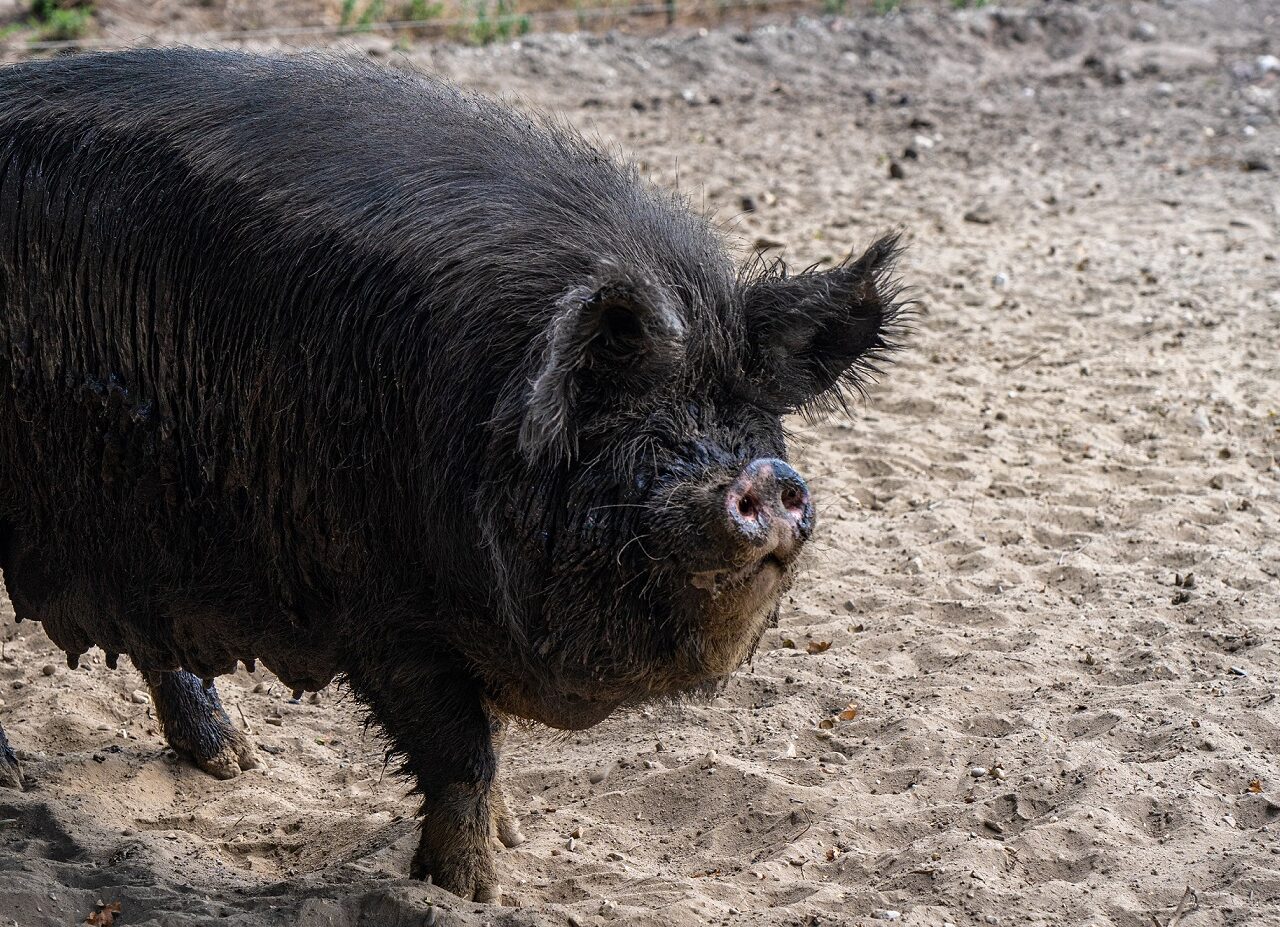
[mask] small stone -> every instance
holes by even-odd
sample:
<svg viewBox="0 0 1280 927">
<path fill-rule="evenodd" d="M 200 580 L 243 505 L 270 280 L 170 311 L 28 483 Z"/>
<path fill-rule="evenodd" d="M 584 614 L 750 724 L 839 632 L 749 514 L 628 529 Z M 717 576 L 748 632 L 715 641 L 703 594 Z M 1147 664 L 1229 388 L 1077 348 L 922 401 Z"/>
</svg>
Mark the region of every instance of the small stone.
<svg viewBox="0 0 1280 927">
<path fill-rule="evenodd" d="M 1158 31 L 1154 24 L 1146 21 L 1140 21 L 1134 27 L 1131 32 L 1131 37 L 1136 40 L 1140 41 L 1149 42 L 1154 41 L 1158 36 Z"/>
<path fill-rule="evenodd" d="M 571 852 L 576 851 L 577 845 L 577 839 L 571 836 L 568 839 L 566 843 L 566 849 Z"/>
<path fill-rule="evenodd" d="M 757 207 L 754 197 L 747 195 L 743 195 L 739 201 L 740 209 L 746 213 L 751 213 L 756 211 Z"/>
<path fill-rule="evenodd" d="M 582 826 L 577 826 L 570 833 L 569 837 L 576 839 L 581 839 L 584 832 Z"/>
<path fill-rule="evenodd" d="M 612 851 L 607 854 L 606 858 L 610 861 L 619 862 L 625 859 L 624 855 L 616 851 Z"/>
<path fill-rule="evenodd" d="M 905 566 L 905 572 L 914 575 L 918 575 L 922 573 L 924 569 L 923 560 L 917 556 L 908 560 Z"/>
<path fill-rule="evenodd" d="M 136 704 L 144 705 L 149 703 L 149 696 L 141 690 L 134 689 L 130 695 L 131 701 Z"/>
<path fill-rule="evenodd" d="M 256 694 L 260 694 L 267 691 L 267 687 L 263 682 L 259 682 L 253 687 L 252 692 Z"/>
<path fill-rule="evenodd" d="M 589 777 L 589 782 L 594 785 L 604 782 L 609 776 L 613 770 L 613 763 L 608 766 L 603 767 L 592 772 Z"/>
<path fill-rule="evenodd" d="M 601 902 L 599 909 L 600 916 L 605 917 L 611 917 L 617 910 L 618 904 L 610 899 L 606 899 Z"/>
<path fill-rule="evenodd" d="M 1171 83 L 1165 82 L 1160 82 L 1155 85 L 1155 92 L 1157 96 L 1164 97 L 1169 97 L 1173 95 L 1174 91 L 1174 87 Z"/>
<path fill-rule="evenodd" d="M 1245 677 L 1249 675 L 1246 669 L 1238 666 L 1231 666 L 1228 671 L 1234 675 L 1240 677 Z"/>
<path fill-rule="evenodd" d="M 270 716 L 264 719 L 266 723 L 275 726 L 283 726 L 283 717 Z"/>
<path fill-rule="evenodd" d="M 964 221 L 975 224 L 988 225 L 993 224 L 996 220 L 994 213 L 985 205 L 981 204 L 969 210 L 963 214 Z"/>
<path fill-rule="evenodd" d="M 47 664 L 42 667 L 41 671 L 44 676 L 49 677 L 54 676 L 57 670 L 55 666 L 51 664 Z"/>
<path fill-rule="evenodd" d="M 904 180 L 906 175 L 905 171 L 901 163 L 896 160 L 891 160 L 889 166 L 889 178 L 897 180 Z"/>
<path fill-rule="evenodd" d="M 902 917 L 901 912 L 890 909 L 876 910 L 873 915 L 876 919 L 888 921 L 898 921 Z"/>
<path fill-rule="evenodd" d="M 981 766 L 974 766 L 969 771 L 969 775 L 974 778 L 977 779 L 983 778 L 989 774 L 988 768 Z"/>
<path fill-rule="evenodd" d="M 844 765 L 848 763 L 848 757 L 840 751 L 833 751 L 819 756 L 819 762 L 830 765 Z"/>
</svg>

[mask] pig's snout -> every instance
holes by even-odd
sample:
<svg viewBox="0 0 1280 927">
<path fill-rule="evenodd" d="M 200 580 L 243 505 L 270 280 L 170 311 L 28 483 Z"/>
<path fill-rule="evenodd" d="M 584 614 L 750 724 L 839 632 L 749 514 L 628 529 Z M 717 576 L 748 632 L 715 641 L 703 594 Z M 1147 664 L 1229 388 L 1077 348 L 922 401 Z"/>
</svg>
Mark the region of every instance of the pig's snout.
<svg viewBox="0 0 1280 927">
<path fill-rule="evenodd" d="M 740 540 L 748 542 L 762 557 L 772 555 L 785 563 L 794 558 L 812 534 L 814 519 L 814 510 L 807 484 L 799 474 L 784 461 L 774 458 L 763 458 L 752 461 L 729 487 L 725 496 L 724 509 L 731 533 Z"/>
</svg>

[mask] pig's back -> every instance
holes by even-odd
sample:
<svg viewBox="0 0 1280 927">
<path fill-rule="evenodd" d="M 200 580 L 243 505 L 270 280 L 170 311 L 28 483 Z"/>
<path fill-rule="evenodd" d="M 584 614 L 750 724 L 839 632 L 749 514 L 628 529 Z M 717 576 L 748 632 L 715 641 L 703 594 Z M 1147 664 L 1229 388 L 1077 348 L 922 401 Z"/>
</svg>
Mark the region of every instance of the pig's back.
<svg viewBox="0 0 1280 927">
<path fill-rule="evenodd" d="M 23 64 L 0 72 L 0 130 L 46 152 L 46 170 L 65 158 L 75 163 L 90 197 L 94 182 L 134 183 L 140 207 L 147 205 L 146 175 L 172 166 L 189 175 L 188 184 L 218 189 L 221 196 L 238 198 L 279 235 L 311 237 L 320 229 L 412 260 L 432 259 L 465 232 L 470 248 L 491 244 L 514 253 L 517 242 L 554 261 L 571 261 L 584 251 L 630 262 L 670 261 L 694 243 L 695 259 L 722 258 L 718 240 L 678 202 L 638 181 L 633 171 L 582 142 L 578 136 L 418 74 L 386 70 L 367 63 L 318 56 L 268 57 L 231 52 L 172 49 L 110 53 Z M 678 247 L 661 247 L 674 231 Z"/>
</svg>

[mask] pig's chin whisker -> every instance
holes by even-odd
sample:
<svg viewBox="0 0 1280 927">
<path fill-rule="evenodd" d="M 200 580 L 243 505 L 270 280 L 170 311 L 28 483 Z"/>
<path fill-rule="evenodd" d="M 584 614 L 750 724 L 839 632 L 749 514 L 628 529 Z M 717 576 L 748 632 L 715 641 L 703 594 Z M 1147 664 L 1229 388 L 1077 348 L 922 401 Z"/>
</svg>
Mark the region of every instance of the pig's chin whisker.
<svg viewBox="0 0 1280 927">
<path fill-rule="evenodd" d="M 590 507 L 587 511 L 588 514 L 598 511 L 612 509 L 634 508 L 645 509 L 649 507 L 641 503 L 620 503 L 618 504 L 604 504 Z"/>
<path fill-rule="evenodd" d="M 642 541 L 647 538 L 651 537 L 652 533 L 637 535 L 623 545 L 616 556 L 615 561 L 618 566 L 622 566 L 622 557 L 629 546 L 634 543 L 639 547 L 644 556 L 652 562 L 661 562 L 661 558 L 652 556 L 644 547 Z"/>
</svg>

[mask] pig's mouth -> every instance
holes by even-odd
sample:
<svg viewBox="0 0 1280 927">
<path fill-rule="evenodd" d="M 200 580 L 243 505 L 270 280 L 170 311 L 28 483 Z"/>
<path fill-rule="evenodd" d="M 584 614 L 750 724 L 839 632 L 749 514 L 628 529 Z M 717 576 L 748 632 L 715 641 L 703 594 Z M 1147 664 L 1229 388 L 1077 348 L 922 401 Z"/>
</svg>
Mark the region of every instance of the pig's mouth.
<svg viewBox="0 0 1280 927">
<path fill-rule="evenodd" d="M 694 572 L 690 578 L 690 584 L 695 588 L 710 594 L 714 599 L 726 593 L 759 593 L 761 597 L 767 596 L 779 588 L 790 571 L 790 567 L 775 553 L 770 553 L 760 559 L 736 568 Z"/>
</svg>

